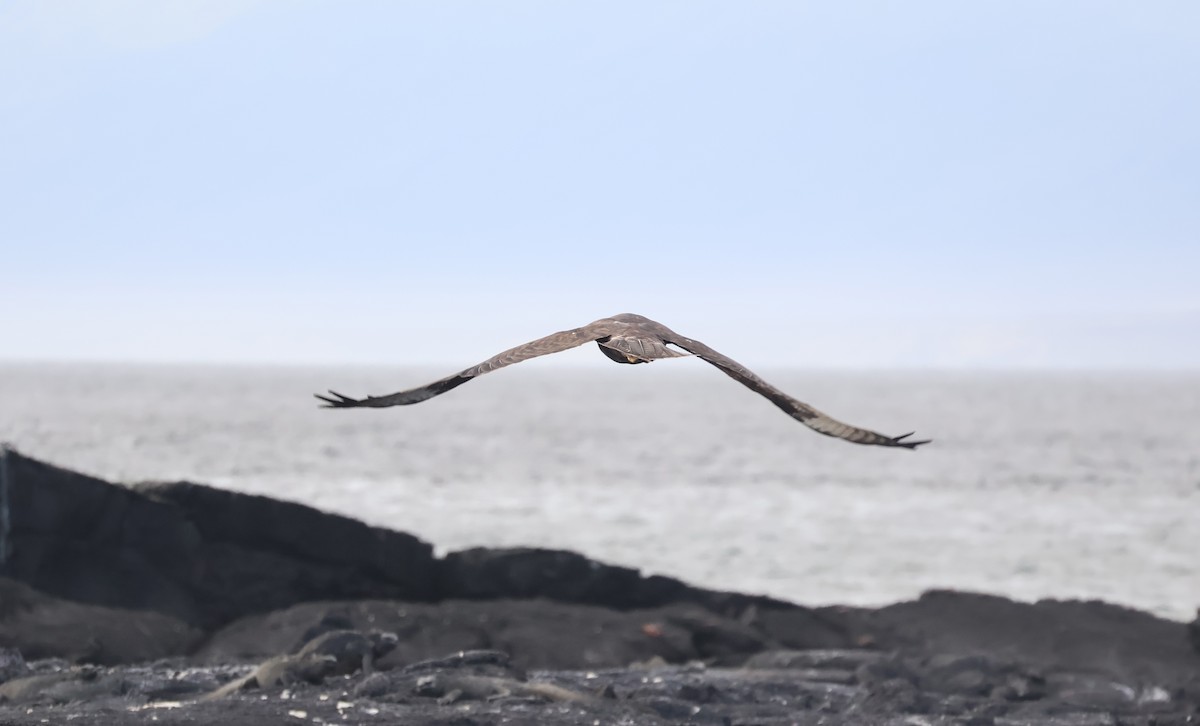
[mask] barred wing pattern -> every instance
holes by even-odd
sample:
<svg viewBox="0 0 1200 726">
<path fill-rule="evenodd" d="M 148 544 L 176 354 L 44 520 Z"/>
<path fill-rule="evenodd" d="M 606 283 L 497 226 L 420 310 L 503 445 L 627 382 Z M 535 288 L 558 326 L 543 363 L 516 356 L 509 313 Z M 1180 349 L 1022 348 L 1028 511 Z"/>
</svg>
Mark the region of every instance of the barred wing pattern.
<svg viewBox="0 0 1200 726">
<path fill-rule="evenodd" d="M 480 375 L 530 359 L 567 350 L 611 335 L 605 319 L 579 328 L 558 332 L 504 351 L 475 366 L 421 387 L 382 396 L 369 396 L 363 399 L 354 399 L 330 390 L 328 396 L 313 394 L 324 403 L 324 408 L 386 407 L 419 403 L 453 389 Z"/>
<path fill-rule="evenodd" d="M 790 416 L 819 433 L 859 444 L 914 449 L 930 440 L 905 441 L 912 433 L 891 437 L 869 430 L 843 423 L 798 400 L 791 397 L 776 388 L 737 362 L 700 342 L 678 335 L 663 336 L 667 341 L 696 355 L 770 401 Z"/>
</svg>

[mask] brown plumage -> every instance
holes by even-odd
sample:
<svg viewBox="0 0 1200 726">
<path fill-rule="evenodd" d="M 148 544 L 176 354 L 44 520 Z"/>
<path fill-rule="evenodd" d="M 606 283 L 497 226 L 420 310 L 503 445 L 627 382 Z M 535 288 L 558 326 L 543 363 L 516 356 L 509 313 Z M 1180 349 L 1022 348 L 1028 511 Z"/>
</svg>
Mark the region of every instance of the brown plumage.
<svg viewBox="0 0 1200 726">
<path fill-rule="evenodd" d="M 332 391 L 326 396 L 315 394 L 329 408 L 382 407 L 414 404 L 444 393 L 478 376 L 528 359 L 559 352 L 595 341 L 607 357 L 619 363 L 647 363 L 657 359 L 687 356 L 667 346 L 674 345 L 708 362 L 747 387 L 765 397 L 790 416 L 819 433 L 855 443 L 913 449 L 930 441 L 907 441 L 911 433 L 893 437 L 843 423 L 780 391 L 740 364 L 700 342 L 678 334 L 661 324 L 639 315 L 626 313 L 599 320 L 579 328 L 558 332 L 507 350 L 477 365 L 424 386 L 387 395 L 353 399 Z"/>
</svg>

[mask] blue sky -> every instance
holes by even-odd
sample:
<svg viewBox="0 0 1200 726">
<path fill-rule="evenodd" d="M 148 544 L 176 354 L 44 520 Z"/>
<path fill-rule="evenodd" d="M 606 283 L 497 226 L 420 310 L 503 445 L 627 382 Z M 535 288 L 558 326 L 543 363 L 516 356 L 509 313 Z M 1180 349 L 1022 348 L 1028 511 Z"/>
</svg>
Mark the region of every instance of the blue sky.
<svg viewBox="0 0 1200 726">
<path fill-rule="evenodd" d="M 520 341 L 617 312 L 644 313 L 753 365 L 830 367 L 1200 367 L 1200 5 L 1193 2 L 501 2 L 11 1 L 0 12 L 0 359 L 429 364 L 466 365 Z M 592 350 L 568 361 L 604 363 Z"/>
</svg>

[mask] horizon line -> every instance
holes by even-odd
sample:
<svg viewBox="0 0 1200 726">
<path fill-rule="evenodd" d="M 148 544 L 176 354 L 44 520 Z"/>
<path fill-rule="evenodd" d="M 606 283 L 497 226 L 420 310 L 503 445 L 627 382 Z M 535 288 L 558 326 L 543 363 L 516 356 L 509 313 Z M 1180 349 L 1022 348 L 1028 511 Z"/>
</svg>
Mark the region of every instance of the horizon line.
<svg viewBox="0 0 1200 726">
<path fill-rule="evenodd" d="M 471 363 L 365 361 L 295 361 L 218 359 L 212 360 L 156 359 L 124 359 L 97 357 L 63 358 L 0 356 L 0 367 L 52 366 L 57 367 L 94 366 L 107 367 L 250 369 L 286 368 L 291 369 L 373 369 L 444 370 L 447 374 L 469 367 Z M 766 370 L 829 373 L 1038 373 L 1185 374 L 1200 374 L 1200 366 L 1179 364 L 1165 364 L 1158 366 L 1095 365 L 1085 366 L 1071 364 L 1037 365 L 1020 364 L 992 365 L 926 364 L 866 365 L 819 365 L 792 363 L 762 363 L 748 364 L 748 367 Z M 612 364 L 602 360 L 589 361 L 566 360 L 556 366 L 562 370 L 609 369 Z"/>
</svg>

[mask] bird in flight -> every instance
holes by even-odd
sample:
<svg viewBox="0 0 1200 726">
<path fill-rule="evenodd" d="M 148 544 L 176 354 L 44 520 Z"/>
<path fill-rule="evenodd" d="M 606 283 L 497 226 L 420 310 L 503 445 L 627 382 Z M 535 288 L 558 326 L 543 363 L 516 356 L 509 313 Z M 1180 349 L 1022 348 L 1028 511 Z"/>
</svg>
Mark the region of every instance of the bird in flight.
<svg viewBox="0 0 1200 726">
<path fill-rule="evenodd" d="M 627 313 L 601 319 L 581 327 L 552 334 L 505 351 L 477 365 L 424 386 L 386 395 L 354 399 L 332 391 L 327 395 L 314 394 L 328 408 L 386 407 L 419 403 L 453 389 L 483 374 L 533 358 L 563 351 L 594 341 L 603 353 L 617 363 L 630 364 L 647 363 L 660 359 L 694 355 L 715 366 L 726 374 L 767 399 L 790 416 L 818 433 L 859 444 L 914 449 L 930 440 L 910 440 L 911 433 L 893 437 L 843 423 L 782 392 L 740 364 L 700 342 L 676 333 L 660 323 L 639 315 Z M 688 352 L 680 352 L 668 346 L 673 346 Z"/>
</svg>

